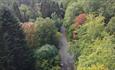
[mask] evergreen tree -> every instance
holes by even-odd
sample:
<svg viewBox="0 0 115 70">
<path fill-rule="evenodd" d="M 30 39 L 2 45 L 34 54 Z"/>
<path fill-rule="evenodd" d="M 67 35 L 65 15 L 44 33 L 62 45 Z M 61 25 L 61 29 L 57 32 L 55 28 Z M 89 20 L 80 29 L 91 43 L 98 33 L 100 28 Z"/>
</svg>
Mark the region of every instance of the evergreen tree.
<svg viewBox="0 0 115 70">
<path fill-rule="evenodd" d="M 1 65 L 4 66 L 4 69 L 2 67 L 1 70 L 34 70 L 32 67 L 33 63 L 32 53 L 30 49 L 28 48 L 26 44 L 25 37 L 23 34 L 22 30 L 21 30 L 17 19 L 8 8 L 4 7 L 2 9 L 1 7 L 0 14 L 0 22 L 1 26 L 0 29 L 1 31 L 0 38 L 1 36 L 0 41 L 3 44 L 0 44 L 0 48 L 4 48 L 4 50 L 7 52 L 5 52 L 1 54 L 0 54 L 0 58 L 2 58 L 4 57 L 3 62 Z M 2 57 L 1 56 L 5 53 L 6 54 Z M 1 50 L 3 49 L 0 49 Z"/>
<path fill-rule="evenodd" d="M 13 3 L 13 8 L 14 12 L 21 22 L 23 20 L 21 14 L 18 4 L 19 3 L 14 2 L 16 3 Z"/>
</svg>

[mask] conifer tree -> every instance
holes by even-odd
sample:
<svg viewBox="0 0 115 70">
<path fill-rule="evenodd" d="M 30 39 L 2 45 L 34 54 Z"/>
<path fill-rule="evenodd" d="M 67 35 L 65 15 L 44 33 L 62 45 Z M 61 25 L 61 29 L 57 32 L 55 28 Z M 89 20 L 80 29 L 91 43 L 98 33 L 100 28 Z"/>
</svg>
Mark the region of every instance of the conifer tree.
<svg viewBox="0 0 115 70">
<path fill-rule="evenodd" d="M 1 31 L 0 36 L 1 37 L 0 40 L 1 44 L 0 42 L 0 48 L 3 48 L 1 49 L 0 50 L 2 50 L 4 48 L 5 51 L 4 52 L 5 53 L 4 56 L 2 56 L 3 54 L 3 51 L 2 54 L 0 53 L 0 58 L 3 58 L 3 61 L 1 65 L 5 67 L 0 69 L 1 70 L 35 70 L 32 67 L 33 63 L 32 52 L 27 46 L 25 39 L 25 37 L 21 29 L 20 28 L 19 23 L 16 17 L 15 16 L 8 8 L 4 7 L 2 9 L 1 7 L 0 14 L 0 26 L 1 24 L 0 31 Z"/>
</svg>

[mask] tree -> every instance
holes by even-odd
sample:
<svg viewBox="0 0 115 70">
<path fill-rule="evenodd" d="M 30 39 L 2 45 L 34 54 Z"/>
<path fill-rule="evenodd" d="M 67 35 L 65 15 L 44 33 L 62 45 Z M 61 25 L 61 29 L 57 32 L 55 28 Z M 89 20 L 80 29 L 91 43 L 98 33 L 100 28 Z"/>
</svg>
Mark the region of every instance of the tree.
<svg viewBox="0 0 115 70">
<path fill-rule="evenodd" d="M 17 19 L 13 13 L 12 15 L 12 13 L 8 8 L 4 7 L 2 9 L 1 7 L 0 14 L 0 23 L 1 27 L 0 28 L 2 29 L 0 29 L 2 32 L 2 34 L 0 34 L 2 38 L 0 39 L 2 43 L 2 46 L 0 46 L 1 49 L 3 47 L 5 55 L 4 56 L 3 51 L 1 55 L 0 53 L 0 55 L 3 60 L 1 61 L 3 61 L 2 64 L 5 67 L 1 69 L 4 70 L 4 69 L 7 70 L 34 70 L 32 66 L 33 65 L 33 61 L 32 52 L 27 46 L 26 44 L 25 37 L 22 30 L 20 28 L 19 23 Z"/>
<path fill-rule="evenodd" d="M 48 44 L 55 45 L 55 47 L 58 43 L 57 37 L 56 36 L 57 32 L 57 28 L 55 27 L 54 22 L 52 19 L 48 18 L 44 19 L 42 18 L 38 18 L 35 23 L 37 25 L 37 29 L 35 35 L 36 40 L 35 38 L 36 43 L 36 47 L 39 47 L 43 45 Z"/>
<path fill-rule="evenodd" d="M 15 0 L 0 0 L 0 6 L 9 6 L 7 7 L 12 8 L 13 3 L 17 1 Z"/>
<path fill-rule="evenodd" d="M 30 9 L 27 5 L 21 4 L 21 6 L 19 8 L 23 19 L 23 23 L 24 22 L 30 21 L 29 20 L 31 17 L 32 13 Z"/>
<path fill-rule="evenodd" d="M 76 7 L 72 6 L 74 7 L 73 10 L 70 10 L 71 13 L 74 9 L 74 12 L 77 8 L 76 14 L 77 12 L 79 14 L 80 11 L 82 11 L 86 13 L 95 13 L 99 15 L 101 15 L 105 17 L 105 21 L 107 24 L 109 20 L 111 20 L 109 19 L 115 15 L 114 11 L 115 13 L 115 9 L 114 4 L 115 6 L 114 0 L 81 0 L 83 1 L 79 0 L 72 0 L 72 2 L 71 0 L 67 6 L 67 10 L 66 8 L 67 11 L 69 7 L 73 5 L 71 4 L 76 2 Z M 67 14 L 69 15 L 68 12 Z"/>
<path fill-rule="evenodd" d="M 64 20 L 64 24 L 67 28 L 68 27 L 72 24 L 77 12 L 77 3 L 75 1 L 74 3 L 70 3 L 66 10 Z"/>
<path fill-rule="evenodd" d="M 94 64 L 96 65 L 91 65 L 91 67 L 80 67 L 79 70 L 109 70 L 105 65 L 101 64 Z"/>
<path fill-rule="evenodd" d="M 99 64 L 104 66 L 105 68 L 103 69 L 110 69 L 110 70 L 114 69 L 115 62 L 114 64 L 115 59 L 112 58 L 115 58 L 114 55 L 115 51 L 114 53 L 114 44 L 113 44 L 111 36 L 110 37 L 109 33 L 106 32 L 104 25 L 104 17 L 102 16 L 88 15 L 87 19 L 84 25 L 81 25 L 80 28 L 76 29 L 77 33 L 77 38 L 76 40 L 72 42 L 72 46 L 70 43 L 71 49 L 70 47 L 70 51 L 74 54 L 77 68 L 79 70 L 93 70 L 93 65 L 95 65 Z M 99 66 L 95 67 L 98 68 L 98 67 Z"/>
<path fill-rule="evenodd" d="M 63 24 L 67 29 L 68 36 L 67 34 L 67 36 L 69 40 L 72 38 L 72 31 L 73 27 L 71 25 L 74 23 L 75 17 L 79 15 L 82 10 L 82 6 L 81 8 L 77 2 L 73 2 L 73 1 L 69 3 L 67 8 L 65 12 L 65 15 Z"/>
<path fill-rule="evenodd" d="M 41 3 L 41 12 L 43 17 L 51 17 L 52 14 L 55 13 L 59 16 L 58 17 L 62 18 L 64 14 L 63 8 L 61 7 L 60 6 L 57 1 L 53 0 L 42 0 Z"/>
<path fill-rule="evenodd" d="M 110 31 L 110 34 L 114 34 L 115 28 L 115 17 L 112 17 L 107 25 L 106 29 L 109 33 Z"/>
<path fill-rule="evenodd" d="M 36 70 L 56 70 L 60 70 L 60 66 L 59 65 L 60 61 L 58 51 L 56 47 L 51 45 L 50 45 L 47 44 L 43 46 L 39 49 L 40 48 L 36 49 L 35 53 L 36 61 Z M 55 68 L 56 68 L 57 69 L 55 69 Z"/>
<path fill-rule="evenodd" d="M 83 49 L 84 46 L 84 48 L 89 45 L 93 42 L 96 41 L 94 40 L 98 38 L 101 39 L 105 37 L 105 36 L 109 36 L 109 35 L 106 31 L 104 25 L 104 17 L 103 16 L 99 16 L 95 17 L 94 15 L 89 15 L 87 18 L 87 19 L 84 25 L 81 25 L 79 29 L 76 29 L 77 33 L 77 38 L 79 42 L 78 42 L 81 49 Z"/>
<path fill-rule="evenodd" d="M 21 28 L 23 29 L 26 39 L 28 46 L 32 48 L 35 48 L 35 42 L 34 38 L 35 38 L 36 29 L 37 29 L 34 23 L 30 22 L 26 22 L 21 24 Z"/>
<path fill-rule="evenodd" d="M 115 45 L 113 44 L 112 43 L 111 39 L 108 38 L 110 37 L 106 38 L 108 37 L 104 38 L 101 40 L 98 39 L 93 43 L 88 46 L 86 46 L 88 47 L 83 50 L 84 52 L 84 54 L 83 52 L 79 58 L 78 66 L 78 70 L 80 68 L 87 67 L 87 68 L 92 66 L 93 65 L 100 64 L 104 65 L 105 68 L 106 66 L 107 70 L 114 70 L 115 69 L 114 65 L 115 67 L 115 62 L 114 64 L 115 59 L 113 58 L 115 58 L 114 53 L 115 55 L 114 48 Z"/>
<path fill-rule="evenodd" d="M 76 1 L 74 0 L 65 0 L 67 1 L 63 0 L 58 0 L 60 4 L 61 2 L 65 9 L 66 9 L 69 3 L 73 1 Z"/>
<path fill-rule="evenodd" d="M 55 26 L 58 30 L 59 32 L 60 30 L 60 29 L 63 23 L 63 19 L 61 19 L 56 15 L 58 14 L 54 13 L 51 15 L 53 22 L 54 20 L 54 24 Z"/>
<path fill-rule="evenodd" d="M 52 1 L 48 0 L 43 0 L 41 3 L 41 12 L 43 17 L 50 17 L 51 15 L 51 8 L 50 10 L 51 6 L 50 8 L 50 2 Z"/>
<path fill-rule="evenodd" d="M 13 4 L 13 11 L 20 21 L 22 22 L 23 20 L 19 7 L 17 3 L 15 1 Z"/>
<path fill-rule="evenodd" d="M 90 13 L 95 13 L 103 15 L 106 19 L 106 22 L 108 22 L 111 17 L 115 15 L 114 11 L 115 13 L 115 9 L 114 4 L 115 6 L 114 0 L 82 0 L 84 1 L 78 0 L 78 4 L 82 7 L 85 12 Z"/>
</svg>

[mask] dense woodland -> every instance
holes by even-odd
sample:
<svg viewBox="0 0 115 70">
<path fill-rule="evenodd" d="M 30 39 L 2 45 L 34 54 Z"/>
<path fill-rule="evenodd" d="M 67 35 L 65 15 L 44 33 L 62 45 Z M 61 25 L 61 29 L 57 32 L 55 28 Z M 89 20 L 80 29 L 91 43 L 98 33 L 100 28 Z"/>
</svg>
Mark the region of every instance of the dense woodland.
<svg viewBox="0 0 115 70">
<path fill-rule="evenodd" d="M 115 70 L 115 16 L 115 0 L 0 0 L 0 70 Z"/>
</svg>

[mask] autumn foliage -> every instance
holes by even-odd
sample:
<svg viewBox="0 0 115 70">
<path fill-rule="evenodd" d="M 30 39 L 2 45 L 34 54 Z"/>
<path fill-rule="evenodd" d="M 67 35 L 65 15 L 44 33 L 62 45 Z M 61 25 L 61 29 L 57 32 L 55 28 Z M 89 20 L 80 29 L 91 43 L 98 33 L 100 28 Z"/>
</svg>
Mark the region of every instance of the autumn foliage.
<svg viewBox="0 0 115 70">
<path fill-rule="evenodd" d="M 26 41 L 27 39 L 28 45 L 30 45 L 32 47 L 34 47 L 34 35 L 36 31 L 36 27 L 34 23 L 30 22 L 24 22 L 26 23 L 21 23 L 21 27 L 23 30 L 26 36 Z"/>
<path fill-rule="evenodd" d="M 73 25 L 74 29 L 75 30 L 78 28 L 79 28 L 80 25 L 84 24 L 86 20 L 86 16 L 88 16 L 84 13 L 81 14 L 75 18 L 75 21 Z M 73 38 L 75 39 L 77 36 L 77 32 L 75 32 L 77 31 L 73 31 Z"/>
<path fill-rule="evenodd" d="M 83 13 L 81 14 L 75 18 L 75 25 L 78 26 L 84 24 L 84 23 L 86 20 L 86 15 L 87 14 Z"/>
</svg>

